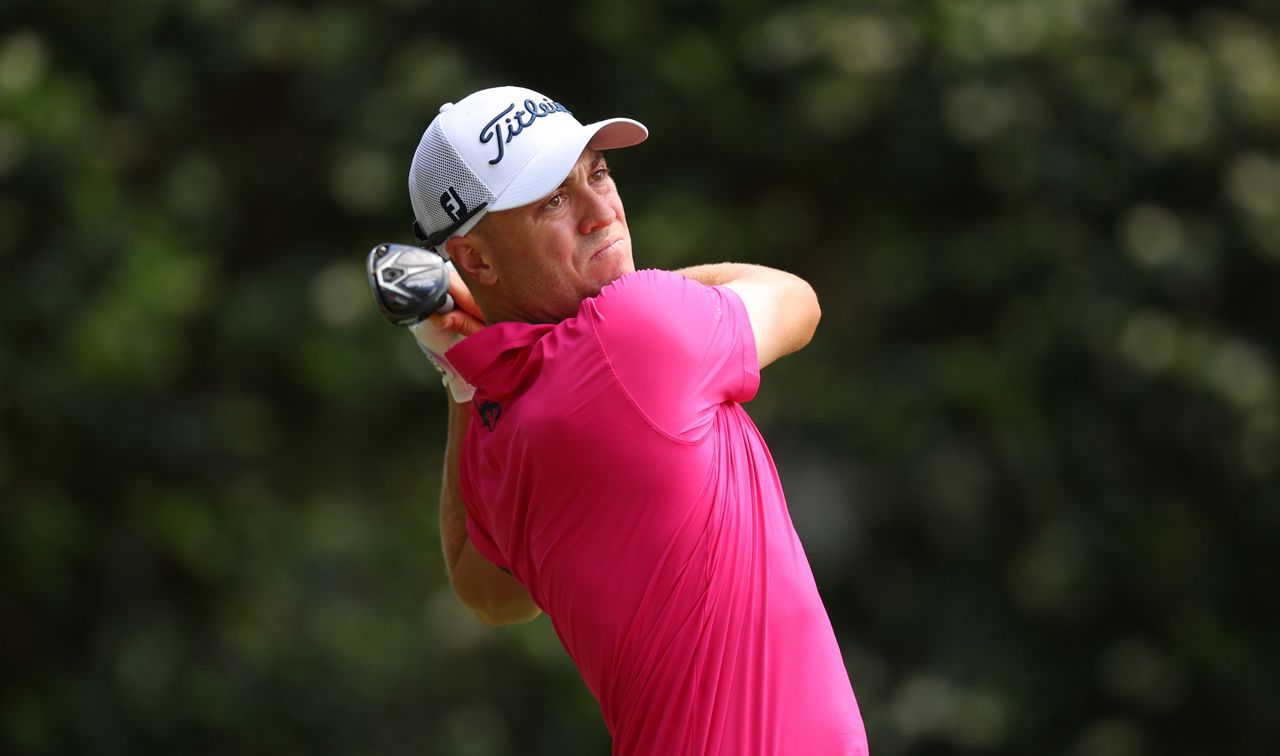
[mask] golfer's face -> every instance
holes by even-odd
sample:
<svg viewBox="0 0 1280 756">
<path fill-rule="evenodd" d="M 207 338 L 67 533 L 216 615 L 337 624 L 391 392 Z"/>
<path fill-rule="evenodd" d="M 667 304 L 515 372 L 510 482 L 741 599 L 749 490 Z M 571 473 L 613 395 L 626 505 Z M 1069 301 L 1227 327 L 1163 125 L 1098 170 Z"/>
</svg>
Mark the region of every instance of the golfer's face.
<svg viewBox="0 0 1280 756">
<path fill-rule="evenodd" d="M 494 264 L 503 294 L 531 322 L 558 322 L 575 314 L 582 299 L 596 295 L 606 284 L 634 270 L 631 241 L 620 196 L 601 152 L 587 148 L 558 189 L 528 206 L 491 214 L 485 234 L 499 251 Z"/>
</svg>

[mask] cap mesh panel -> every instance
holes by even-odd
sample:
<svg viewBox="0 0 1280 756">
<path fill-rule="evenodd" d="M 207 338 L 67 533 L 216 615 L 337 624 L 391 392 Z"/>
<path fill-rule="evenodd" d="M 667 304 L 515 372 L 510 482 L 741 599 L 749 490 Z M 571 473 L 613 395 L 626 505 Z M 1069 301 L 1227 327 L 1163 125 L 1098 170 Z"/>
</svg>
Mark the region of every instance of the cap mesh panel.
<svg viewBox="0 0 1280 756">
<path fill-rule="evenodd" d="M 442 205 L 440 197 L 453 187 L 469 211 L 481 204 L 493 201 L 493 196 L 458 156 L 437 121 L 433 121 L 425 133 L 414 155 L 409 176 L 409 188 L 416 219 L 428 235 L 450 226 L 454 222 Z"/>
</svg>

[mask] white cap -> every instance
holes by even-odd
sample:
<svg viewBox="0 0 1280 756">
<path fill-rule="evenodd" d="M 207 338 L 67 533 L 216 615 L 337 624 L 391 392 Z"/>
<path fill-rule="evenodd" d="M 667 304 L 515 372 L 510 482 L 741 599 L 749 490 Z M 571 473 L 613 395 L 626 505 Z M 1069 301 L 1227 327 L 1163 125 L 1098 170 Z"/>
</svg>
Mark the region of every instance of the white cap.
<svg viewBox="0 0 1280 756">
<path fill-rule="evenodd" d="M 477 91 L 455 104 L 446 103 L 426 130 L 414 154 L 408 184 L 420 240 L 443 254 L 443 240 L 468 233 L 486 212 L 514 208 L 529 204 L 552 192 L 565 179 L 586 147 L 602 150 L 632 146 L 646 139 L 649 131 L 637 121 L 618 117 L 583 126 L 563 105 L 527 88 L 506 86 Z"/>
</svg>

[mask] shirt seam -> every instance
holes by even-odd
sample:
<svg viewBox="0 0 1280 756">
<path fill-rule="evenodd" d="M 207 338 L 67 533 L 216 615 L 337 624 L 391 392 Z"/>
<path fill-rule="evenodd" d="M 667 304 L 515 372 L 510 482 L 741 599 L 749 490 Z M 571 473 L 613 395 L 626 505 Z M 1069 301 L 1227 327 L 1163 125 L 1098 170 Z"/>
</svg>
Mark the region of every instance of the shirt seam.
<svg viewBox="0 0 1280 756">
<path fill-rule="evenodd" d="M 696 446 L 700 441 L 682 439 L 667 431 L 648 415 L 626 386 L 611 360 L 608 349 L 600 336 L 595 317 L 589 319 L 592 330 L 592 334 L 609 369 L 615 383 L 633 408 L 649 427 L 666 439 L 675 443 L 688 446 Z"/>
</svg>

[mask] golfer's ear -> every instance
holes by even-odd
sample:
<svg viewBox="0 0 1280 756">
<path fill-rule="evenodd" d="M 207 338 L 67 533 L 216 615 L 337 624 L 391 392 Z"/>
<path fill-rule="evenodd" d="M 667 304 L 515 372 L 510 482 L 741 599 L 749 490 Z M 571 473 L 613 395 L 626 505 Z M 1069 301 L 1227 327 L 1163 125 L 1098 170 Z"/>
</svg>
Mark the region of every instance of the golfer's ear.
<svg viewBox="0 0 1280 756">
<path fill-rule="evenodd" d="M 471 280 L 483 285 L 492 285 L 498 280 L 490 258 L 491 252 L 478 240 L 465 237 L 452 237 L 446 241 L 445 248 L 455 267 Z"/>
</svg>

